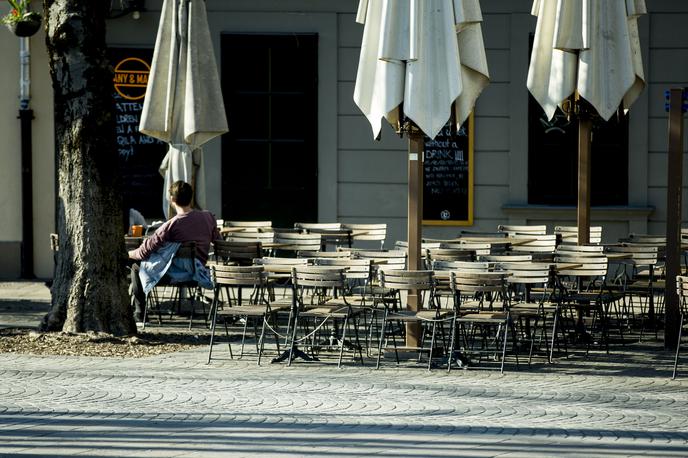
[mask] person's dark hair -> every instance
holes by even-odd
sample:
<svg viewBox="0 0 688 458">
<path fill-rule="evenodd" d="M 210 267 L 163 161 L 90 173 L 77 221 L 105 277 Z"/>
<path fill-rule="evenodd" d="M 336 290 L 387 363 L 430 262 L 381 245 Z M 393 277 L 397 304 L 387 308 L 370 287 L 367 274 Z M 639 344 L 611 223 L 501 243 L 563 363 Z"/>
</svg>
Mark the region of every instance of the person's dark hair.
<svg viewBox="0 0 688 458">
<path fill-rule="evenodd" d="M 170 186 L 169 191 L 170 197 L 172 201 L 183 207 L 185 207 L 191 204 L 193 196 L 193 190 L 190 184 L 180 180 L 175 182 Z"/>
</svg>

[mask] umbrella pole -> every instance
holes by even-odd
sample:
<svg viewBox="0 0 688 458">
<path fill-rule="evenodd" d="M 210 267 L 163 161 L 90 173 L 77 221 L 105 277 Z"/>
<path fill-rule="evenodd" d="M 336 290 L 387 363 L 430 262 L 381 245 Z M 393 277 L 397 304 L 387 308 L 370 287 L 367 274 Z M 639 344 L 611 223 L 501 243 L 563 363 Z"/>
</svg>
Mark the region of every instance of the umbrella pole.
<svg viewBox="0 0 688 458">
<path fill-rule="evenodd" d="M 590 194 L 591 182 L 590 178 L 591 168 L 591 136 L 592 120 L 589 114 L 581 112 L 579 116 L 579 143 L 578 166 L 578 190 L 577 213 L 578 239 L 578 245 L 589 244 L 590 222 Z"/>
<path fill-rule="evenodd" d="M 408 131 L 408 150 L 409 154 L 408 167 L 408 232 L 407 236 L 408 244 L 408 270 L 422 270 L 421 262 L 422 260 L 421 249 L 422 216 L 423 200 L 423 163 L 424 137 L 422 132 L 414 126 Z M 416 323 L 406 323 L 406 347 L 418 347 L 420 339 L 420 325 Z M 413 290 L 408 293 L 407 310 L 416 311 L 420 308 L 418 291 Z"/>
<path fill-rule="evenodd" d="M 683 89 L 676 88 L 669 90 L 669 128 L 667 208 L 667 224 L 666 228 L 667 242 L 666 250 L 665 305 L 666 314 L 665 337 L 664 345 L 666 349 L 675 349 L 678 342 L 679 330 L 681 323 L 679 300 L 676 289 L 676 276 L 681 274 L 680 264 L 681 244 L 680 225 L 681 227 L 683 151 Z M 654 326 L 654 315 L 651 320 Z"/>
</svg>

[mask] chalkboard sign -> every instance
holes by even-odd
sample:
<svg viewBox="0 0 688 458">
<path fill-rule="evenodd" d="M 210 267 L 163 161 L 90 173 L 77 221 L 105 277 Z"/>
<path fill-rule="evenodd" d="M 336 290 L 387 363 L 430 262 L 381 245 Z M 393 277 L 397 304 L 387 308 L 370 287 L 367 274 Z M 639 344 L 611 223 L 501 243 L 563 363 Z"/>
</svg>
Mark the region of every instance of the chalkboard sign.
<svg viewBox="0 0 688 458">
<path fill-rule="evenodd" d="M 424 152 L 423 199 L 423 225 L 448 225 L 465 226 L 473 224 L 473 114 L 454 134 L 449 125 L 445 126 L 435 139 L 425 138 Z"/>
<path fill-rule="evenodd" d="M 153 53 L 153 49 L 131 48 L 109 48 L 109 56 L 114 69 L 113 88 L 113 95 L 115 110 L 117 147 L 119 155 L 119 170 L 123 189 L 124 211 L 134 207 L 148 219 L 164 219 L 162 208 L 163 179 L 158 170 L 167 150 L 167 143 L 140 133 L 138 129 Z"/>
</svg>

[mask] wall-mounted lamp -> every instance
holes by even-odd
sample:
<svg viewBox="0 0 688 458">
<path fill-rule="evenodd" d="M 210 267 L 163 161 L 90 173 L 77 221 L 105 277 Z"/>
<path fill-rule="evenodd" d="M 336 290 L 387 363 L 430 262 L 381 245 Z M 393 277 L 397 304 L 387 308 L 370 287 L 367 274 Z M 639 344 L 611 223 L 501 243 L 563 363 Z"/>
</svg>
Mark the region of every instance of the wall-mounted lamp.
<svg viewBox="0 0 688 458">
<path fill-rule="evenodd" d="M 134 20 L 139 20 L 141 13 L 146 11 L 145 4 L 145 0 L 111 0 L 111 4 L 108 19 L 117 19 L 131 14 Z"/>
</svg>

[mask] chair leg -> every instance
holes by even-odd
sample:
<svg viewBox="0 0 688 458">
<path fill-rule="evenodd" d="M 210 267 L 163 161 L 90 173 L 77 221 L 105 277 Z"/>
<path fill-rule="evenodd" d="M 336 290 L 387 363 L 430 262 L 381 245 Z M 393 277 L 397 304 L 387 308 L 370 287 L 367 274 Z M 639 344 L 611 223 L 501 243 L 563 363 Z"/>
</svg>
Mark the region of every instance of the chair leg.
<svg viewBox="0 0 688 458">
<path fill-rule="evenodd" d="M 500 369 L 500 373 L 502 373 L 503 375 L 506 350 L 508 338 L 508 330 L 509 326 L 508 323 L 505 323 L 504 328 L 504 339 L 502 351 L 502 357 Z"/>
<path fill-rule="evenodd" d="M 382 348 L 384 337 L 385 337 L 387 317 L 387 310 L 385 309 L 382 322 L 382 326 L 378 347 L 378 352 L 376 365 L 376 369 L 379 369 L 382 352 Z"/>
<path fill-rule="evenodd" d="M 205 364 L 209 364 L 211 359 L 213 344 L 214 336 L 216 327 L 217 309 L 217 305 L 214 300 L 213 306 L 212 304 L 211 309 L 212 315 L 211 326 L 211 333 L 209 347 L 207 363 Z M 144 314 L 145 316 L 145 311 Z"/>
<path fill-rule="evenodd" d="M 292 336 L 290 344 L 290 348 L 289 353 L 288 362 L 287 366 L 289 367 L 291 364 L 293 359 L 294 353 L 294 349 L 297 332 L 297 328 L 298 316 L 297 314 L 294 318 L 294 320 L 292 332 Z"/>
<path fill-rule="evenodd" d="M 257 362 L 260 367 L 261 359 L 264 347 L 264 339 L 265 335 L 266 323 L 268 318 L 267 315 L 263 315 L 262 318 L 262 322 L 261 333 L 259 338 L 258 353 L 258 360 Z"/>
<path fill-rule="evenodd" d="M 243 356 L 245 344 L 245 338 L 249 317 L 245 315 L 244 319 L 244 323 L 242 331 L 242 337 L 240 351 L 239 359 L 241 359 Z"/>
<path fill-rule="evenodd" d="M 450 327 L 450 342 L 448 358 L 448 364 L 447 371 L 450 372 L 454 355 L 455 336 L 456 332 L 456 322 L 457 316 L 455 312 Z"/>
<path fill-rule="evenodd" d="M 348 323 L 348 315 L 344 318 L 344 322 L 342 326 L 342 336 L 340 342 L 339 357 L 338 364 L 338 368 L 341 368 L 341 362 L 342 362 L 344 346 L 346 334 L 346 330 Z"/>
<path fill-rule="evenodd" d="M 677 369 L 679 357 L 683 325 L 683 318 L 684 318 L 683 314 L 681 314 L 679 324 L 679 329 L 677 345 L 674 365 L 672 379 L 675 379 L 677 374 Z"/>
<path fill-rule="evenodd" d="M 432 354 L 433 352 L 435 339 L 437 322 L 436 321 L 432 323 L 431 340 L 428 359 L 428 371 L 431 371 L 432 363 Z"/>
<path fill-rule="evenodd" d="M 355 335 L 355 339 L 357 348 L 359 351 L 359 356 L 361 361 L 361 365 L 365 367 L 365 363 L 364 361 L 362 352 L 362 348 L 359 337 L 359 333 L 358 320 L 354 318 L 353 322 Z M 355 354 L 355 349 L 354 351 L 354 356 Z"/>
</svg>

